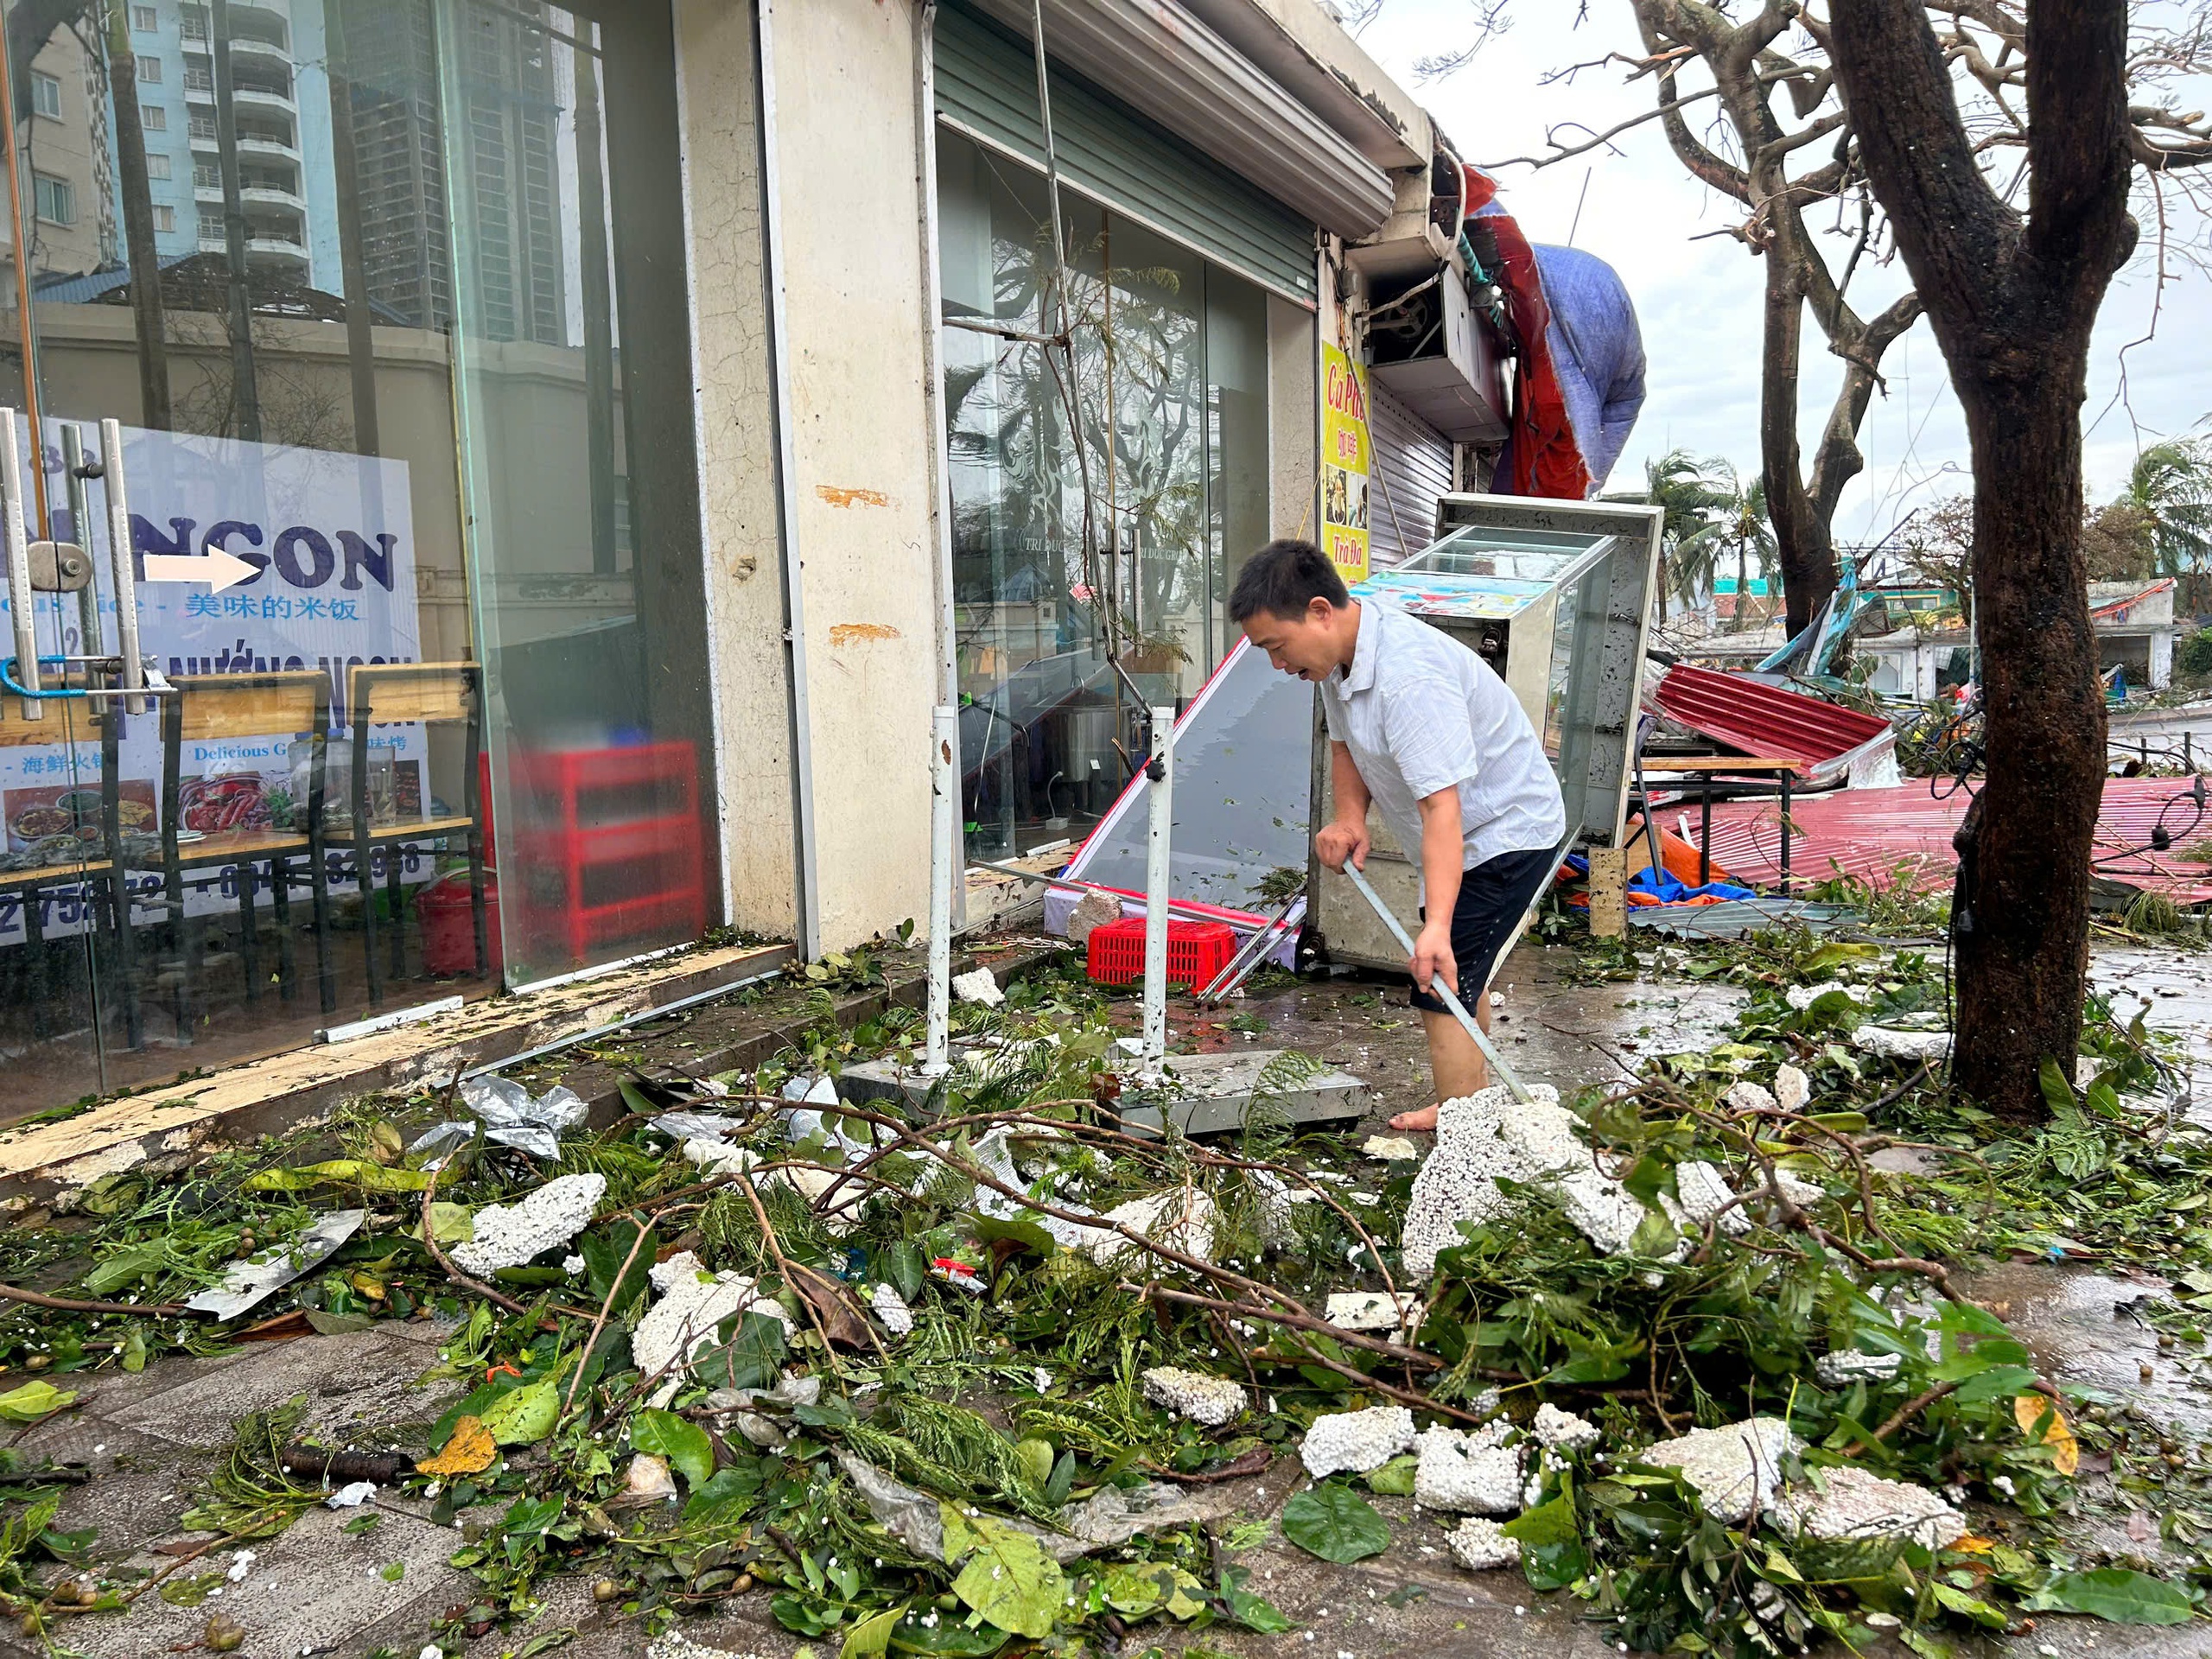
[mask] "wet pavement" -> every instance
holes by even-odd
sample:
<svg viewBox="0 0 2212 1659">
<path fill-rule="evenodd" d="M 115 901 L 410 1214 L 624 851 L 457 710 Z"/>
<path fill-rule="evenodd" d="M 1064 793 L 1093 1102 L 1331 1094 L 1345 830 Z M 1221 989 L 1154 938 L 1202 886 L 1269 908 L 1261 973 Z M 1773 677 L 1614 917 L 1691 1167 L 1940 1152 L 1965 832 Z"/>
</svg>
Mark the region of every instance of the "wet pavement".
<svg viewBox="0 0 2212 1659">
<path fill-rule="evenodd" d="M 1524 942 L 1512 952 L 1492 983 L 1503 1003 L 1494 1007 L 1492 1033 L 1509 1065 L 1527 1081 L 1550 1083 L 1567 1099 L 1585 1087 L 1624 1080 L 1643 1058 L 1709 1046 L 1724 1039 L 1747 993 L 1728 984 L 1641 982 L 1577 982 L 1575 950 Z M 1256 990 L 1223 1007 L 1199 1033 L 1202 1041 L 1300 1049 L 1368 1080 L 1375 1119 L 1434 1103 L 1420 1014 L 1408 1006 L 1407 982 L 1348 976 Z M 1197 1011 L 1179 1001 L 1170 1008 L 1179 1029 L 1186 1028 Z"/>
<path fill-rule="evenodd" d="M 2115 1018 L 2124 1025 L 2147 1010 L 2147 1026 L 2180 1037 L 2187 1057 L 2192 1098 L 2188 1110 L 2195 1121 L 2212 1128 L 2212 950 L 2189 951 L 2151 946 L 2094 945 L 2089 977 L 2093 989 L 2110 999 Z"/>
</svg>

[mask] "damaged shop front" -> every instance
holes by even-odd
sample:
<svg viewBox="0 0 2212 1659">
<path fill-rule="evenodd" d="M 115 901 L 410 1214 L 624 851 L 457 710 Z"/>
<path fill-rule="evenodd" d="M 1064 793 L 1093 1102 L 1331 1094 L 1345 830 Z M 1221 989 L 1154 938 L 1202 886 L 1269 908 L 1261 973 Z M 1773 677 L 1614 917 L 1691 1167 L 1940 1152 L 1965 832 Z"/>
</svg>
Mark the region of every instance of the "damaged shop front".
<svg viewBox="0 0 2212 1659">
<path fill-rule="evenodd" d="M 422 1020 L 421 1052 L 469 1036 L 471 1065 L 928 918 L 932 707 L 957 711 L 961 843 L 970 863 L 1072 849 L 1124 792 L 1154 706 L 1187 707 L 1236 644 L 1224 604 L 1243 557 L 1275 535 L 1332 543 L 1356 576 L 1422 545 L 1442 495 L 1488 483 L 1523 396 L 1506 345 L 1518 327 L 1466 172 L 1424 112 L 1309 0 L 1053 0 L 1042 12 L 999 0 L 470 10 L 475 0 L 243 0 L 213 13 L 159 1 L 108 32 L 57 26 L 12 128 L 26 210 L 15 237 L 17 493 L 25 535 L 0 745 L 0 1046 L 14 1066 L 0 1118 L 249 1061 L 321 1084 L 367 1021 Z M 639 996 L 594 994 L 610 969 Z"/>
<path fill-rule="evenodd" d="M 262 1054 L 427 1001 L 475 999 L 696 939 L 724 911 L 692 380 L 675 19 L 669 9 L 484 5 L 471 0 L 162 1 L 43 10 L 3 141 L 22 205 L 5 238 L 4 482 L 10 540 L 7 696 L 0 700 L 0 1120 Z"/>
</svg>

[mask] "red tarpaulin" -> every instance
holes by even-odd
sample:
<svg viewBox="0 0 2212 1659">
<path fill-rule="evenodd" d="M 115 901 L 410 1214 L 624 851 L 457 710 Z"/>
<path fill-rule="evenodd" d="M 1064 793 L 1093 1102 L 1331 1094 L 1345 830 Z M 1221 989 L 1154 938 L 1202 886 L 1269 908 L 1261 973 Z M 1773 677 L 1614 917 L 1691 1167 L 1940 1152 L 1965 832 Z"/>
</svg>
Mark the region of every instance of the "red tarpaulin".
<svg viewBox="0 0 2212 1659">
<path fill-rule="evenodd" d="M 1791 804 L 1791 874 L 1798 885 L 1827 879 L 1839 870 L 1882 886 L 1899 883 L 1921 891 L 1948 885 L 1957 860 L 1950 840 L 1971 800 L 1961 788 L 1938 800 L 1922 779 L 1899 787 L 1843 791 L 1823 796 L 1797 796 Z M 2212 810 L 2199 822 L 2190 780 L 2139 778 L 2107 780 L 2092 854 L 2094 874 L 2189 905 L 2212 900 L 2212 863 L 2200 854 L 2212 844 Z M 1744 883 L 1767 886 L 1780 881 L 1779 800 L 1769 798 L 1718 804 L 1713 809 L 1712 858 Z M 1659 823 L 1696 842 L 1698 810 L 1678 804 L 1657 809 Z M 2145 850 L 2162 815 L 2173 844 L 2164 854 Z"/>
</svg>

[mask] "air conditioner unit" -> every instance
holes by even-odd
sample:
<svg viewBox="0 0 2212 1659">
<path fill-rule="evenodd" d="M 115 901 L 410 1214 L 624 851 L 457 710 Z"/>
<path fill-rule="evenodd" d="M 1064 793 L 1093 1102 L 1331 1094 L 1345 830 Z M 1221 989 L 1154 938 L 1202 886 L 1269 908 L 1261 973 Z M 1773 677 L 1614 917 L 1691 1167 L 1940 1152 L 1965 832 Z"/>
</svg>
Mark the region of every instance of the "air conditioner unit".
<svg viewBox="0 0 2212 1659">
<path fill-rule="evenodd" d="M 1504 359 L 1496 336 L 1474 309 L 1465 280 L 1454 264 L 1446 264 L 1425 280 L 1408 285 L 1398 297 L 1379 293 L 1367 315 L 1370 373 L 1443 436 L 1454 442 L 1497 444 L 1507 436 Z"/>
</svg>

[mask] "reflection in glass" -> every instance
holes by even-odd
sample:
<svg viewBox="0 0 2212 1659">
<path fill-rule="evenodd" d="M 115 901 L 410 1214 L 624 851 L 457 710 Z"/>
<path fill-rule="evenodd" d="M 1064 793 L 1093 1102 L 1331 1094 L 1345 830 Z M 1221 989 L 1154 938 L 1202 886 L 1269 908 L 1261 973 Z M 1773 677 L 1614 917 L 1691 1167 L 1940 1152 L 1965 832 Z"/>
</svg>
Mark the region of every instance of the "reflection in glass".
<svg viewBox="0 0 2212 1659">
<path fill-rule="evenodd" d="M 80 834 L 79 865 L 118 855 L 132 893 L 126 925 L 88 868 L 53 918 L 40 982 L 0 872 L 0 1049 L 41 1064 L 35 1104 L 278 1047 L 372 1010 L 533 980 L 699 936 L 716 882 L 702 821 L 710 749 L 670 23 L 649 8 L 604 22 L 528 0 L 84 0 L 51 27 L 15 123 L 43 490 L 53 533 L 88 542 L 101 575 L 89 601 L 41 605 L 56 652 L 116 646 L 103 479 L 77 479 L 85 523 L 75 524 L 63 437 L 117 418 L 138 554 L 230 553 L 251 568 L 237 585 L 145 583 L 137 611 L 143 647 L 190 689 L 166 729 L 162 709 L 84 727 L 73 745 L 0 742 L 0 814 L 17 794 L 6 860 L 32 855 L 16 827 L 35 791 L 109 804 Z M 0 339 L 0 401 L 13 396 L 23 333 Z M 37 982 L 79 987 L 35 1015 Z"/>
<path fill-rule="evenodd" d="M 1135 703 L 1181 703 L 1195 694 L 1231 643 L 1223 608 L 1236 563 L 1265 540 L 1268 511 L 1265 299 L 1259 289 L 1128 219 L 1076 196 L 1065 197 L 1072 361 L 1020 335 L 1044 333 L 1052 277 L 1050 209 L 1041 176 L 947 130 L 938 141 L 945 364 L 965 797 L 971 853 L 996 857 L 1086 832 L 1123 787 L 1135 747 Z"/>
</svg>

